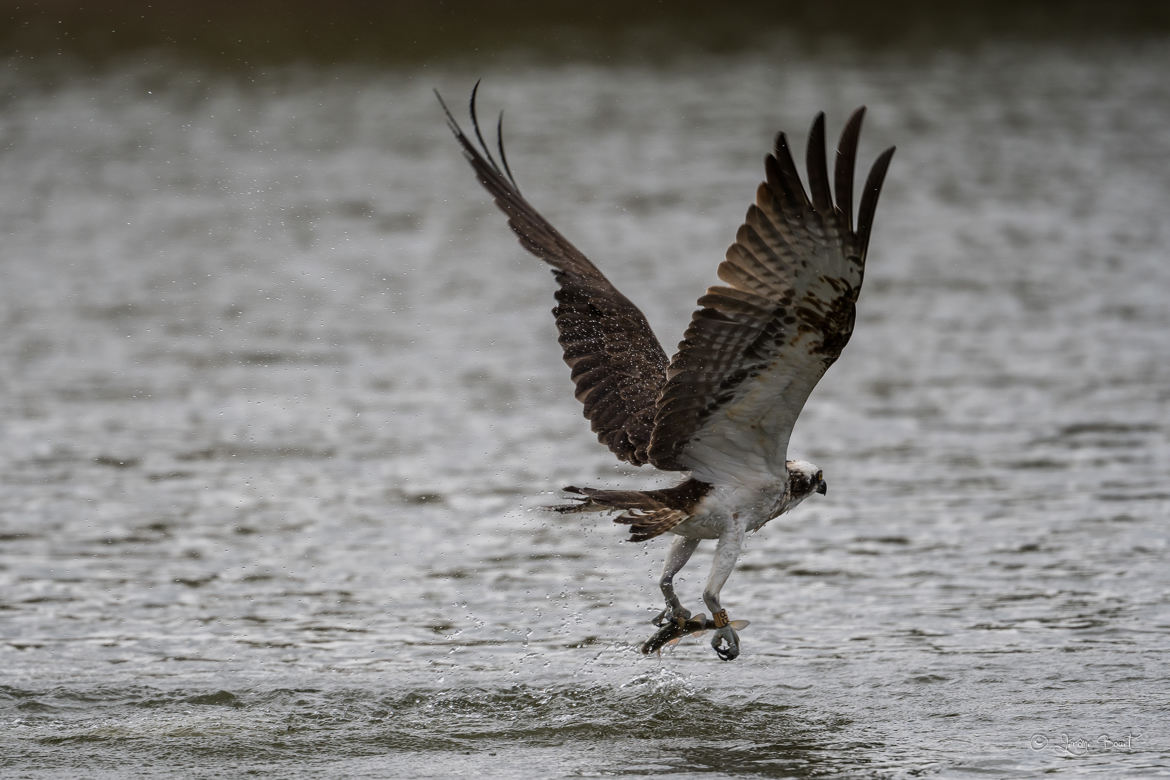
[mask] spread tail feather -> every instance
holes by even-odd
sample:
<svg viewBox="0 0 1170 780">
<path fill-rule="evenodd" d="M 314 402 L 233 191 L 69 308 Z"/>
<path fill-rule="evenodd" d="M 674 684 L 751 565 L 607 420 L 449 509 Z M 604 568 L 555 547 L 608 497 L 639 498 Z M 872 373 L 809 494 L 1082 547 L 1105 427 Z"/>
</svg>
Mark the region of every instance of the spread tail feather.
<svg viewBox="0 0 1170 780">
<path fill-rule="evenodd" d="M 546 506 L 546 509 L 560 513 L 598 512 L 633 509 L 653 510 L 662 507 L 662 503 L 644 492 L 638 491 L 605 490 L 572 486 L 565 486 L 563 492 L 574 494 L 571 498 L 578 503 Z"/>
<path fill-rule="evenodd" d="M 666 532 L 692 516 L 691 510 L 710 486 L 695 480 L 689 480 L 679 485 L 668 489 L 645 491 L 621 490 L 607 490 L 569 486 L 563 488 L 578 503 L 550 506 L 546 508 L 559 513 L 572 513 L 618 511 L 623 513 L 614 519 L 615 523 L 631 526 L 629 541 L 644 541 Z"/>
<path fill-rule="evenodd" d="M 615 523 L 631 525 L 631 534 L 628 541 L 644 541 L 666 532 L 691 516 L 686 513 L 676 509 L 664 508 L 648 511 L 637 509 L 631 509 L 614 519 Z"/>
</svg>

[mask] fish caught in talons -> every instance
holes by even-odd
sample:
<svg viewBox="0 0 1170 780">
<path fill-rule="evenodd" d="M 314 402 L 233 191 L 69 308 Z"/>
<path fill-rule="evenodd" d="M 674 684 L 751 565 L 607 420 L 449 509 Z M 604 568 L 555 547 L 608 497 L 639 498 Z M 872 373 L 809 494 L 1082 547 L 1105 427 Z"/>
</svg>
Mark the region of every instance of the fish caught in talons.
<svg viewBox="0 0 1170 780">
<path fill-rule="evenodd" d="M 660 655 L 663 648 L 672 647 L 684 638 L 693 634 L 700 634 L 716 628 L 715 621 L 701 613 L 695 616 L 664 623 L 655 634 L 640 646 L 640 651 L 646 655 L 654 653 Z M 748 620 L 733 620 L 729 625 L 736 630 L 741 630 L 750 624 Z"/>
</svg>

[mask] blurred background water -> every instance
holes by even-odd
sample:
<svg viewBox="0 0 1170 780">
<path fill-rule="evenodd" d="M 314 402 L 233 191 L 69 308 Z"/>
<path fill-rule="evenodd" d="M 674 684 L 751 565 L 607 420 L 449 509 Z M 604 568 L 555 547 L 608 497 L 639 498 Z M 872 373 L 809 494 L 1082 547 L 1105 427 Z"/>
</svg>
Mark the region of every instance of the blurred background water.
<svg viewBox="0 0 1170 780">
<path fill-rule="evenodd" d="M 1161 5 L 989 3 L 970 10 L 839 2 L 805 6 L 744 5 L 734 12 L 682 3 L 670 17 L 606 2 L 584 15 L 533 5 L 345 5 L 163 5 L 119 14 L 52 3 L 2 7 L 0 113 L 0 775 L 15 777 L 184 775 L 561 777 L 674 773 L 684 776 L 1165 776 L 1170 773 L 1168 513 L 1170 461 L 1170 225 L 1170 23 Z M 459 110 L 478 77 L 484 115 L 506 108 L 511 164 L 529 198 L 645 311 L 670 353 L 750 202 L 775 130 L 802 144 L 813 114 L 826 110 L 833 138 L 854 106 L 868 104 L 861 157 L 899 145 L 879 208 L 854 339 L 807 405 L 791 447 L 824 468 L 833 490 L 755 535 L 723 594 L 733 616 L 750 619 L 739 661 L 721 664 L 701 639 L 648 659 L 634 650 L 651 632 L 664 540 L 632 545 L 603 518 L 554 518 L 538 510 L 562 484 L 659 485 L 654 475 L 618 466 L 587 430 L 554 339 L 550 275 L 518 247 L 445 130 L 432 87 Z M 679 585 L 694 609 L 710 553 L 700 552 Z"/>
</svg>

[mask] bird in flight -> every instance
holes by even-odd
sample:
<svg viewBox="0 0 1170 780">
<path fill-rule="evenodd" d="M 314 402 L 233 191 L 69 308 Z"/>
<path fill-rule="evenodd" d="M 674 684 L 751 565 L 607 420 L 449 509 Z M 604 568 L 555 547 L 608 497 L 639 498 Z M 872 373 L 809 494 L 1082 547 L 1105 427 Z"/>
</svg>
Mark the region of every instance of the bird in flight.
<svg viewBox="0 0 1170 780">
<path fill-rule="evenodd" d="M 630 491 L 566 486 L 575 502 L 552 508 L 561 512 L 617 512 L 614 522 L 630 526 L 630 541 L 644 541 L 668 532 L 674 536 L 659 583 L 666 605 L 653 621 L 660 630 L 641 647 L 646 654 L 698 626 L 715 628 L 711 644 L 720 658 L 731 661 L 740 654 L 740 640 L 719 596 L 739 556 L 745 536 L 827 487 L 822 470 L 809 462 L 787 458 L 790 433 L 810 393 L 850 339 L 878 197 L 895 148 L 879 154 L 863 186 L 855 222 L 853 210 L 854 169 L 864 106 L 848 119 L 837 147 L 831 186 L 826 157 L 824 115 L 818 113 L 810 128 L 806 158 L 808 190 L 804 187 L 785 134 L 781 132 L 765 162 L 766 178 L 716 273 L 723 283 L 703 294 L 674 356 L 669 359 L 639 309 L 521 195 L 504 152 L 501 115 L 497 125 L 497 159 L 483 137 L 476 113 L 477 83 L 470 100 L 470 120 L 476 143 L 465 134 L 436 90 L 450 128 L 477 176 L 526 250 L 550 265 L 558 286 L 553 312 L 565 361 L 594 433 L 621 461 L 684 474 L 682 482 L 664 489 Z M 702 599 L 713 617 L 694 620 L 675 594 L 673 580 L 705 538 L 717 541 Z"/>
</svg>

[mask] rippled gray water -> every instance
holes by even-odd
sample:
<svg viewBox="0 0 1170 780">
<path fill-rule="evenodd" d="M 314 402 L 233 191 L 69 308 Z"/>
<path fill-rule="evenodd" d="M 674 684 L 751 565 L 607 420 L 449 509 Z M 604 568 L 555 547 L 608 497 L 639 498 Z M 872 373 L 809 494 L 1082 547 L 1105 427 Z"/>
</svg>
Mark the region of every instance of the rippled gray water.
<svg viewBox="0 0 1170 780">
<path fill-rule="evenodd" d="M 249 81 L 171 63 L 138 64 L 49 84 L 13 70 L 0 83 L 0 366 L 0 774 L 23 777 L 134 774 L 441 777 L 471 771 L 493 777 L 629 775 L 895 776 L 1170 775 L 1168 514 L 1170 462 L 1170 221 L 1170 48 L 999 45 L 960 54 L 796 57 L 756 52 L 660 67 L 499 63 L 482 68 L 270 70 Z M 723 595 L 732 615 L 750 619 L 739 661 L 721 664 L 701 639 L 649 660 L 633 649 L 650 634 L 664 540 L 634 546 L 603 519 L 551 517 L 537 510 L 561 484 L 653 484 L 654 476 L 618 467 L 587 431 L 554 340 L 550 275 L 518 248 L 457 152 L 429 90 L 437 85 L 457 105 L 481 75 L 483 109 L 507 108 L 512 166 L 531 199 L 645 310 L 670 351 L 753 195 L 774 130 L 784 128 L 802 144 L 812 114 L 824 108 L 834 137 L 853 106 L 869 105 L 861 155 L 899 145 L 879 211 L 854 340 L 809 402 L 792 450 L 823 465 L 833 490 L 755 535 Z M 696 602 L 709 558 L 701 552 L 680 582 L 685 602 Z"/>
</svg>

